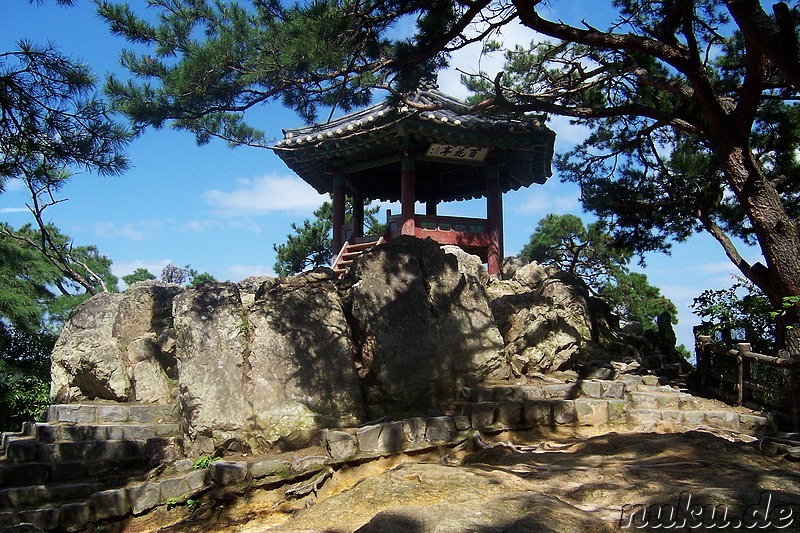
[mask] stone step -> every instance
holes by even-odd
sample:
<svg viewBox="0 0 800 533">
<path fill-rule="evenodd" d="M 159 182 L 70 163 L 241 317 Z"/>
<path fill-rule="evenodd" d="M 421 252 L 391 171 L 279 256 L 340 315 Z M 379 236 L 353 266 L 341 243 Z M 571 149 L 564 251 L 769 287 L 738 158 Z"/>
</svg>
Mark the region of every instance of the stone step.
<svg viewBox="0 0 800 533">
<path fill-rule="evenodd" d="M 131 423 L 109 424 L 68 424 L 60 423 L 56 424 L 47 422 L 33 424 L 30 430 L 30 435 L 39 442 L 48 443 L 59 441 L 91 441 L 125 440 L 142 441 L 152 438 L 165 437 L 178 437 L 181 433 L 180 424 L 169 422 L 158 424 L 139 424 Z"/>
<path fill-rule="evenodd" d="M 0 529 L 9 528 L 22 523 L 28 523 L 43 531 L 73 531 L 84 530 L 91 523 L 133 514 L 139 515 L 157 506 L 175 502 L 183 502 L 208 488 L 207 471 L 203 469 L 179 473 L 153 481 L 143 482 L 133 482 L 112 487 L 95 483 L 70 483 L 41 485 L 0 490 Z"/>
<path fill-rule="evenodd" d="M 44 484 L 50 482 L 63 482 L 92 477 L 101 477 L 124 470 L 131 470 L 142 471 L 150 466 L 149 462 L 143 462 L 141 457 L 133 456 L 129 458 L 119 459 L 113 462 L 95 462 L 82 460 L 72 461 L 11 463 L 7 461 L 0 461 L 0 487 L 17 487 Z"/>
<path fill-rule="evenodd" d="M 28 436 L 23 432 L 7 432 L 1 434 L 2 442 L 2 453 L 5 454 L 9 443 L 15 440 L 23 439 Z"/>
<path fill-rule="evenodd" d="M 498 401 L 525 401 L 543 399 L 574 399 L 582 397 L 587 398 L 619 399 L 632 392 L 641 392 L 678 393 L 675 389 L 660 385 L 657 376 L 626 376 L 617 380 L 582 380 L 572 383 L 560 383 L 536 385 L 520 385 L 514 386 L 506 385 L 486 387 L 466 387 L 461 389 L 459 395 L 460 399 L 471 402 Z"/>
<path fill-rule="evenodd" d="M 53 423 L 100 424 L 131 423 L 141 424 L 177 423 L 179 420 L 178 405 L 147 404 L 97 403 L 95 404 L 56 404 L 49 407 L 47 415 L 47 421 Z"/>
<path fill-rule="evenodd" d="M 104 488 L 102 484 L 87 482 L 71 482 L 69 483 L 54 483 L 5 488 L 0 490 L 0 510 L 9 510 L 16 511 L 38 507 L 47 504 L 73 501 L 87 499 L 94 493 Z"/>
<path fill-rule="evenodd" d="M 693 399 L 690 395 L 676 394 L 674 403 L 668 402 L 663 406 L 644 408 L 630 399 L 604 399 L 588 398 L 566 399 L 544 399 L 521 401 L 463 403 L 460 407 L 454 406 L 453 414 L 459 414 L 467 418 L 469 429 L 484 431 L 498 431 L 547 427 L 557 429 L 572 426 L 622 426 L 632 430 L 651 429 L 660 423 L 693 429 L 706 426 L 752 434 L 765 431 L 774 425 L 769 417 L 756 414 L 741 414 L 730 411 L 711 411 L 697 410 Z M 647 403 L 658 403 L 658 397 L 647 398 Z"/>
<path fill-rule="evenodd" d="M 668 392 L 664 391 L 643 392 L 639 391 L 627 393 L 632 409 L 666 409 L 689 410 L 696 409 L 697 403 L 691 394 L 672 391 Z"/>
<path fill-rule="evenodd" d="M 760 434 L 772 430 L 775 426 L 775 422 L 771 417 L 757 414 L 747 414 L 728 411 L 688 410 L 660 409 L 631 409 L 628 414 L 629 424 L 639 430 L 649 430 L 658 426 L 675 427 L 683 430 L 698 429 L 706 427 L 748 434 Z"/>
<path fill-rule="evenodd" d="M 148 440 L 142 440 L 68 441 L 60 441 L 49 443 L 38 442 L 32 437 L 23 437 L 9 442 L 6 455 L 8 462 L 17 464 L 22 463 L 68 461 L 89 461 L 94 462 L 123 460 L 132 457 L 144 458 Z"/>
<path fill-rule="evenodd" d="M 649 431 L 658 427 L 668 431 L 709 427 L 751 434 L 766 431 L 772 427 L 771 420 L 765 416 L 724 411 L 712 411 L 669 409 L 633 409 L 628 399 L 599 399 L 593 398 L 559 399 L 548 398 L 539 400 L 463 403 L 460 411 L 446 416 L 407 419 L 370 425 L 360 428 L 328 430 L 323 433 L 322 439 L 330 457 L 335 461 L 358 459 L 418 450 L 455 442 L 468 438 L 471 431 L 494 433 L 510 430 L 524 430 L 543 429 L 556 432 L 573 433 L 587 427 L 604 427 L 611 430 Z"/>
</svg>

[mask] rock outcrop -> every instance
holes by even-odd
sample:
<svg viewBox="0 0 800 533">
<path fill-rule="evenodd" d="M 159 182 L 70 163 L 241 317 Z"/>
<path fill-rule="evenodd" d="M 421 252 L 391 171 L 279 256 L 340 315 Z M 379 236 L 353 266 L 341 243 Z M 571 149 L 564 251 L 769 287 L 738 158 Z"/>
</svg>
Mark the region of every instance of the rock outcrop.
<svg viewBox="0 0 800 533">
<path fill-rule="evenodd" d="M 348 328 L 331 274 L 323 271 L 307 273 L 281 282 L 270 280 L 263 281 L 249 306 L 244 306 L 238 285 L 230 283 L 204 284 L 177 297 L 174 308 L 180 388 L 180 404 L 187 430 L 188 449 L 196 453 L 210 453 L 221 446 L 234 446 L 260 453 L 275 446 L 292 447 L 307 445 L 320 428 L 347 425 L 364 418 Z"/>
<path fill-rule="evenodd" d="M 584 347 L 593 340 L 593 326 L 588 289 L 579 280 L 565 273 L 533 263 L 525 266 L 516 271 L 511 279 L 489 283 L 488 290 L 491 297 L 491 308 L 503 334 L 506 356 L 515 375 L 519 376 L 534 372 L 548 372 L 573 369 Z"/>
<path fill-rule="evenodd" d="M 179 405 L 187 452 L 197 455 L 225 448 L 259 452 L 307 445 L 322 428 L 351 426 L 388 415 L 396 419 L 439 414 L 460 388 L 555 371 L 572 370 L 585 363 L 604 365 L 622 358 L 632 369 L 658 365 L 659 338 L 669 338 L 668 322 L 660 324 L 664 332 L 643 351 L 629 343 L 641 332 L 622 331 L 606 306 L 591 297 L 581 281 L 554 269 L 512 260 L 502 268 L 507 279 L 489 277 L 477 258 L 452 247 L 443 249 L 433 241 L 402 237 L 361 255 L 342 281 L 326 268 L 285 279 L 258 277 L 235 283 L 206 283 L 190 289 L 156 282 L 140 282 L 123 293 L 97 295 L 80 306 L 68 321 L 52 357 L 52 399 L 64 403 L 96 399 Z"/>
<path fill-rule="evenodd" d="M 296 444 L 310 441 L 320 427 L 350 426 L 361 421 L 364 416 L 358 378 L 354 364 L 355 355 L 348 324 L 330 271 L 308 273 L 270 285 L 263 285 L 248 315 L 250 377 L 248 395 L 252 404 L 254 424 L 265 443 L 271 445 L 280 441 Z"/>
<path fill-rule="evenodd" d="M 51 361 L 51 396 L 54 401 L 64 403 L 86 400 L 102 399 L 120 401 L 160 402 L 174 397 L 174 380 L 176 376 L 176 365 L 174 349 L 174 335 L 171 328 L 172 316 L 172 301 L 183 289 L 176 285 L 149 281 L 140 283 L 121 294 L 103 293 L 87 300 L 70 316 L 55 347 Z"/>
<path fill-rule="evenodd" d="M 509 375 L 503 352 L 503 341 L 495 324 L 484 287 L 473 277 L 460 272 L 456 256 L 444 253 L 436 243 L 408 237 L 400 237 L 385 247 L 379 247 L 356 263 L 344 280 L 347 301 L 359 350 L 358 362 L 368 408 L 373 415 L 423 414 L 441 402 L 452 398 L 459 387 L 479 383 L 486 379 L 506 379 Z"/>
</svg>

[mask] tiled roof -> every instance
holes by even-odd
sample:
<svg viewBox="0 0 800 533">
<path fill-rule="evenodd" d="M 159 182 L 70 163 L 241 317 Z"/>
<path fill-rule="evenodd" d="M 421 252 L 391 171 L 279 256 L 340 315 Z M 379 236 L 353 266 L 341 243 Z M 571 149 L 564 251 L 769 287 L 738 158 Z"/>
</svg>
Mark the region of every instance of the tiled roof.
<svg viewBox="0 0 800 533">
<path fill-rule="evenodd" d="M 361 187 L 366 198 L 395 200 L 394 186 L 388 177 L 379 182 L 372 176 L 377 172 L 382 175 L 391 174 L 401 159 L 408 157 L 421 161 L 428 146 L 433 142 L 490 149 L 492 162 L 502 167 L 501 182 L 504 191 L 543 182 L 550 176 L 555 133 L 543 125 L 541 117 L 494 112 L 485 114 L 474 112 L 463 102 L 443 94 L 436 88 L 424 87 L 406 99 L 392 98 L 326 123 L 284 131 L 284 138 L 272 147 L 289 167 L 321 193 L 331 192 L 333 174 L 348 176 L 352 187 Z M 480 184 L 475 185 L 443 183 L 436 191 L 425 189 L 439 201 L 480 197 L 484 194 Z M 418 180 L 448 180 L 440 176 L 463 167 L 459 163 L 427 162 L 423 170 L 418 170 Z M 418 198 L 424 202 L 425 191 L 418 192 Z M 474 169 L 467 169 L 467 173 L 481 173 Z"/>
</svg>

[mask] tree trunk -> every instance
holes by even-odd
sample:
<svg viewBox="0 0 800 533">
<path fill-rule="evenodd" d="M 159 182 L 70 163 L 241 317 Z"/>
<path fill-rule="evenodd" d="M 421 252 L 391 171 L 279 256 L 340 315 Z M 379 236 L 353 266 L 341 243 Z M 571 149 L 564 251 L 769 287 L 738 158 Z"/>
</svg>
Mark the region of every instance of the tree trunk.
<svg viewBox="0 0 800 533">
<path fill-rule="evenodd" d="M 779 193 L 763 174 L 747 148 L 740 146 L 729 146 L 720 151 L 722 166 L 731 187 L 748 216 L 767 264 L 766 281 L 759 275 L 750 279 L 765 292 L 776 311 L 781 311 L 785 297 L 800 295 L 800 237 L 797 226 L 785 209 Z M 796 305 L 786 311 L 777 322 L 778 349 L 785 349 L 794 354 L 800 354 L 800 310 Z"/>
</svg>

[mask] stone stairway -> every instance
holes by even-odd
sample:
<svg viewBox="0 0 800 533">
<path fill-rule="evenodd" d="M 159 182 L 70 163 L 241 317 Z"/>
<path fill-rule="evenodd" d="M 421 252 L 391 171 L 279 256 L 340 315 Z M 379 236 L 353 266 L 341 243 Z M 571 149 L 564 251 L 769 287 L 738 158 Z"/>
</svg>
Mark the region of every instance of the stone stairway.
<svg viewBox="0 0 800 533">
<path fill-rule="evenodd" d="M 650 431 L 655 429 L 681 431 L 706 427 L 750 434 L 768 431 L 774 426 L 770 417 L 745 410 L 738 410 L 720 403 L 693 396 L 669 385 L 661 385 L 657 376 L 629 376 L 616 380 L 584 380 L 573 383 L 540 385 L 481 387 L 461 390 L 463 401 L 452 404 L 449 408 L 470 416 L 472 429 L 492 431 L 520 428 L 547 428 L 555 430 L 592 426 L 602 428 L 636 431 Z"/>
<path fill-rule="evenodd" d="M 182 456 L 182 441 L 176 406 L 105 403 L 53 405 L 48 410 L 46 423 L 25 423 L 20 433 L 3 433 L 2 438 L 2 455 L 0 459 L 0 528 L 29 523 L 42 530 L 78 530 L 94 520 L 123 515 L 131 511 L 138 479 L 146 472 L 163 461 L 172 461 Z"/>
<path fill-rule="evenodd" d="M 418 452 L 443 447 L 454 447 L 471 441 L 478 448 L 495 446 L 493 439 L 537 443 L 549 437 L 584 438 L 601 433 L 672 432 L 703 430 L 716 433 L 761 436 L 774 430 L 774 421 L 768 416 L 690 395 L 677 388 L 660 384 L 657 376 L 631 376 L 610 380 L 586 380 L 570 383 L 549 383 L 538 385 L 502 385 L 465 388 L 460 391 L 459 398 L 444 408 L 444 414 L 373 423 L 358 427 L 322 430 L 319 441 L 324 449 L 297 450 L 294 460 L 280 460 L 252 457 L 246 460 L 224 460 L 212 463 L 208 480 L 216 486 L 248 484 L 255 486 L 298 483 L 286 489 L 286 498 L 314 492 L 331 476 L 334 468 L 397 454 Z"/>
<path fill-rule="evenodd" d="M 355 243 L 345 242 L 337 257 L 334 260 L 332 267 L 337 277 L 342 278 L 346 273 L 356 258 L 378 245 L 386 242 L 383 236 L 368 237 L 360 238 Z"/>
<path fill-rule="evenodd" d="M 361 459 L 424 449 L 465 440 L 476 432 L 487 435 L 508 431 L 528 431 L 545 437 L 553 435 L 578 436 L 609 431 L 628 432 L 679 432 L 700 429 L 706 429 L 754 435 L 760 435 L 774 430 L 774 422 L 769 416 L 731 407 L 714 401 L 695 397 L 676 388 L 660 384 L 657 376 L 628 376 L 615 380 L 585 380 L 572 383 L 559 383 L 536 385 L 505 385 L 465 388 L 460 391 L 460 399 L 445 407 L 443 416 L 419 417 L 358 427 L 326 431 L 323 436 L 323 444 L 334 461 Z"/>
<path fill-rule="evenodd" d="M 28 522 L 41 530 L 77 531 L 107 520 L 145 513 L 155 507 L 185 502 L 210 488 L 241 484 L 272 487 L 297 483 L 286 490 L 286 498 L 299 497 L 318 488 L 339 467 L 385 456 L 459 445 L 471 440 L 478 447 L 492 446 L 492 438 L 507 439 L 511 431 L 524 441 L 552 436 L 581 437 L 608 432 L 680 432 L 698 429 L 760 436 L 773 430 L 773 420 L 768 416 L 697 397 L 661 383 L 656 376 L 624 376 L 614 380 L 582 380 L 570 383 L 506 384 L 466 388 L 436 416 L 417 417 L 321 431 L 320 446 L 293 452 L 293 458 L 253 457 L 241 460 L 222 460 L 211 463 L 208 469 L 194 469 L 192 460 L 182 458 L 176 408 L 166 406 L 118 404 L 57 405 L 50 408 L 47 423 L 26 424 L 21 433 L 3 434 L 0 462 L 0 529 Z M 143 474 L 157 464 L 167 464 L 151 479 Z"/>
</svg>

